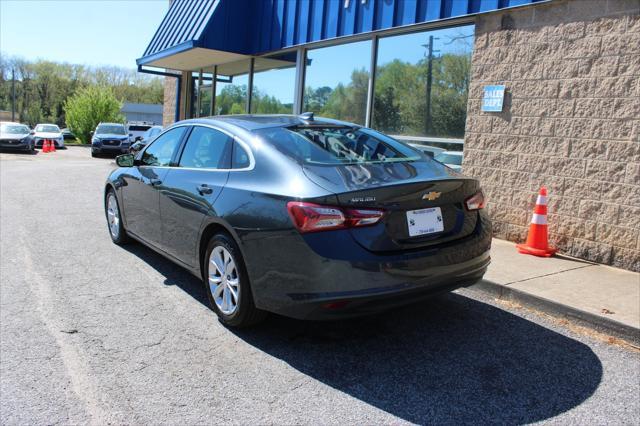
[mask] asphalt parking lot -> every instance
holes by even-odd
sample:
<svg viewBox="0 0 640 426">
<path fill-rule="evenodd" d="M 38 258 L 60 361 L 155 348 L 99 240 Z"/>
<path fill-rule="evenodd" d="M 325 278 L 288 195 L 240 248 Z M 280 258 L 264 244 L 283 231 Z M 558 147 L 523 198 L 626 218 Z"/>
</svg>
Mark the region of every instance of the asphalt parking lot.
<svg viewBox="0 0 640 426">
<path fill-rule="evenodd" d="M 110 242 L 103 213 L 102 188 L 114 159 L 92 159 L 87 148 L 73 147 L 51 154 L 0 154 L 0 220 L 1 242 L 0 327 L 0 424 L 149 424 L 235 424 L 528 423 L 637 424 L 640 417 L 640 352 L 631 346 L 614 344 L 599 336 L 544 317 L 526 309 L 497 302 L 471 289 L 439 297 L 427 302 L 374 317 L 334 323 L 310 323 L 273 316 L 264 324 L 248 331 L 232 331 L 221 326 L 207 306 L 199 280 L 138 243 L 122 249 Z"/>
</svg>

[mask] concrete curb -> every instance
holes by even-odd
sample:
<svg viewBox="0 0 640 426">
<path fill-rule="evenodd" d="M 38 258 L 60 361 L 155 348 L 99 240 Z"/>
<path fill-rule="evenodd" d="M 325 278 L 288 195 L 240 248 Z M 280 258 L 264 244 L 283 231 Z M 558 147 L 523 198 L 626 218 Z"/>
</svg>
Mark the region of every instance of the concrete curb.
<svg viewBox="0 0 640 426">
<path fill-rule="evenodd" d="M 627 341 L 633 345 L 640 346 L 640 329 L 601 316 L 564 305 L 542 297 L 532 295 L 523 291 L 499 284 L 487 280 L 483 280 L 469 288 L 478 290 L 489 294 L 501 300 L 505 300 L 519 303 L 528 306 L 556 317 L 568 319 L 579 324 Z"/>
</svg>

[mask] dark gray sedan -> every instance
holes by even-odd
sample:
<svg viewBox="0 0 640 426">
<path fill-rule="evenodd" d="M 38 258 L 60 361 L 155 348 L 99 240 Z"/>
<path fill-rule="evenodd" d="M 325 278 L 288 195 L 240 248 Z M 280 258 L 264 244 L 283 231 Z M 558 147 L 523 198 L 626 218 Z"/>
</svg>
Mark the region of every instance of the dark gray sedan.
<svg viewBox="0 0 640 426">
<path fill-rule="evenodd" d="M 21 150 L 30 152 L 34 152 L 35 148 L 35 142 L 33 137 L 33 133 L 28 126 L 19 123 L 7 122 L 0 122 L 0 149 Z"/>
<path fill-rule="evenodd" d="M 228 116 L 182 121 L 168 128 L 137 155 L 127 154 L 117 157 L 118 168 L 108 178 L 105 189 L 105 208 L 110 236 L 116 244 L 125 243 L 131 236 L 203 279 L 210 303 L 222 322 L 233 327 L 255 324 L 270 311 L 301 319 L 331 319 L 366 314 L 414 302 L 433 294 L 473 284 L 482 278 L 490 261 L 491 224 L 483 208 L 485 200 L 477 180 L 462 176 L 415 149 L 366 127 L 306 115 L 298 116 Z"/>
</svg>

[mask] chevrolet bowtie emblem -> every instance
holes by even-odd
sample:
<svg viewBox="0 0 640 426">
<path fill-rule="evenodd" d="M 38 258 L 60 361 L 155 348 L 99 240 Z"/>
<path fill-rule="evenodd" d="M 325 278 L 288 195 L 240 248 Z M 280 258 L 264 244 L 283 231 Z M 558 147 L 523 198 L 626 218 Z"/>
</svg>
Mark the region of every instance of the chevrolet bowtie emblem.
<svg viewBox="0 0 640 426">
<path fill-rule="evenodd" d="M 432 191 L 422 196 L 422 199 L 425 200 L 433 201 L 440 197 L 441 193 L 441 192 Z"/>
</svg>

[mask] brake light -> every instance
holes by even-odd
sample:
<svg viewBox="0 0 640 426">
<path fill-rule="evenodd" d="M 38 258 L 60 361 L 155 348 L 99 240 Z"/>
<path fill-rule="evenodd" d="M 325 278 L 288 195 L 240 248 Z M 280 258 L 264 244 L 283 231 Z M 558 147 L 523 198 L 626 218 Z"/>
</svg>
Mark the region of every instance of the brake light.
<svg viewBox="0 0 640 426">
<path fill-rule="evenodd" d="M 287 208 L 295 226 L 302 233 L 341 229 L 374 225 L 383 217 L 385 211 L 374 209 L 342 209 L 338 207 L 330 206 L 325 206 L 312 203 L 291 201 L 287 203 Z"/>
<path fill-rule="evenodd" d="M 465 202 L 466 209 L 470 211 L 477 210 L 484 208 L 485 204 L 485 199 L 484 195 L 482 191 L 480 191 L 475 194 L 467 199 Z"/>
</svg>

